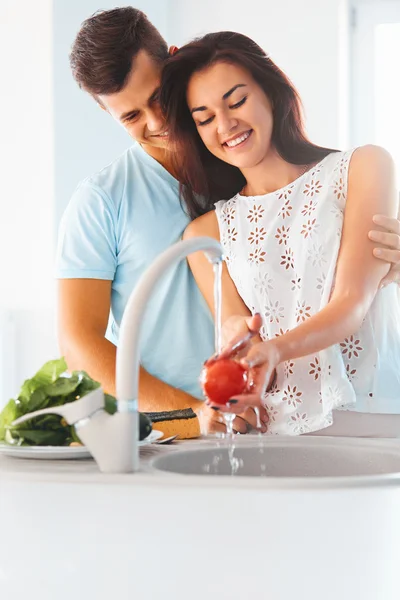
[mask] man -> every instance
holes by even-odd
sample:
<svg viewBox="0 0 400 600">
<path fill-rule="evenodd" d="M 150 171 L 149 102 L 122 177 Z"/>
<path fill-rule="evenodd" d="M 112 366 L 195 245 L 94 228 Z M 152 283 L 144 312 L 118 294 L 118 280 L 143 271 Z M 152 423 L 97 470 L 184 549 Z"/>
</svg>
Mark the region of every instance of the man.
<svg viewBox="0 0 400 600">
<path fill-rule="evenodd" d="M 123 126 L 137 143 L 102 171 L 82 182 L 72 197 L 61 224 L 57 268 L 59 280 L 59 338 L 62 351 L 70 368 L 86 369 L 109 393 L 115 393 L 116 346 L 121 319 L 126 303 L 140 276 L 159 254 L 180 238 L 188 222 L 179 200 L 179 184 L 172 174 L 168 149 L 168 136 L 157 98 L 162 63 L 168 56 L 168 47 L 159 33 L 140 11 L 128 7 L 99 13 L 85 21 L 74 43 L 70 57 L 73 74 L 80 87 L 91 94 L 101 107 Z M 213 351 L 213 321 L 184 260 L 178 268 L 160 283 L 148 310 L 141 346 L 140 403 L 141 410 L 173 409 L 199 406 L 201 395 L 198 379 L 202 364 Z"/>
<path fill-rule="evenodd" d="M 136 143 L 109 166 L 81 183 L 72 197 L 61 224 L 57 267 L 59 282 L 59 341 L 70 369 L 85 369 L 111 393 L 115 393 L 115 365 L 119 328 L 126 303 L 140 276 L 159 254 L 180 238 L 189 221 L 180 203 L 179 186 L 171 166 L 171 152 L 168 148 L 168 133 L 158 102 L 158 88 L 163 61 L 169 56 L 166 42 L 142 12 L 130 6 L 97 13 L 85 21 L 75 40 L 70 57 L 73 74 L 79 86 L 94 97 L 96 102 L 127 130 Z M 213 352 L 213 321 L 185 261 L 160 283 L 148 308 L 142 341 L 139 399 L 141 411 L 166 410 L 188 407 L 198 410 L 202 403 L 198 379 L 202 364 Z M 236 419 L 235 428 L 243 433 L 247 431 L 246 419 Z M 389 247 L 398 244 L 398 235 L 387 234 Z M 216 423 L 212 429 L 219 429 L 223 426 Z"/>
</svg>

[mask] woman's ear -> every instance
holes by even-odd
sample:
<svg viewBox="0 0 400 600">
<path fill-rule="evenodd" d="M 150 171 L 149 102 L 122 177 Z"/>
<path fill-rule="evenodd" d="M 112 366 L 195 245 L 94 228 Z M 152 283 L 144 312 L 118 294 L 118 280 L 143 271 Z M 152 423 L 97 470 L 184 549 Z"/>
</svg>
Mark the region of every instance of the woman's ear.
<svg viewBox="0 0 400 600">
<path fill-rule="evenodd" d="M 175 46 L 170 46 L 169 51 L 169 55 L 172 56 L 179 50 L 179 48 Z"/>
</svg>

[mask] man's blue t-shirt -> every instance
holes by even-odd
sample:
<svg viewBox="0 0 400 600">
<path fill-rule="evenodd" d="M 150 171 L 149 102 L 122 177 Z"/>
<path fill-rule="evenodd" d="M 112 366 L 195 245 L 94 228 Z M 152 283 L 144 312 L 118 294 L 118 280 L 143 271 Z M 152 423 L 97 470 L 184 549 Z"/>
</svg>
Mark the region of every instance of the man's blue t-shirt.
<svg viewBox="0 0 400 600">
<path fill-rule="evenodd" d="M 59 237 L 56 272 L 58 278 L 87 278 L 112 280 L 111 312 L 107 337 L 117 345 L 121 320 L 128 300 L 140 277 L 160 253 L 179 240 L 190 219 L 181 207 L 179 196 L 179 183 L 156 161 L 147 154 L 139 145 L 135 144 L 110 165 L 81 183 L 75 192 L 63 216 Z M 141 338 L 141 366 L 155 377 L 198 398 L 203 398 L 199 384 L 199 376 L 203 363 L 213 352 L 213 323 L 211 314 L 194 280 L 186 261 L 181 261 L 176 268 L 167 274 L 156 288 L 149 304 Z"/>
</svg>

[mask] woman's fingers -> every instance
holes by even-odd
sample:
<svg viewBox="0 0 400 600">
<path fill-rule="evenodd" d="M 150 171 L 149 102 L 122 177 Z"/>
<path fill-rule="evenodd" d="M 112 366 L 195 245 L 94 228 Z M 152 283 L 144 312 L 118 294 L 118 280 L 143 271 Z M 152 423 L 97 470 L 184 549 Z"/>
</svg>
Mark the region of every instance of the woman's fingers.
<svg viewBox="0 0 400 600">
<path fill-rule="evenodd" d="M 245 335 L 237 336 L 230 341 L 223 349 L 217 358 L 229 358 L 238 354 L 241 350 L 245 349 L 247 345 L 256 334 L 257 336 L 257 332 L 249 331 Z"/>
<path fill-rule="evenodd" d="M 273 366 L 266 363 L 258 367 L 254 367 L 249 369 L 249 383 L 247 389 L 247 395 L 255 395 L 259 398 L 259 402 L 254 406 L 263 406 L 262 399 L 264 396 L 267 389 L 271 387 L 271 383 L 274 379 L 275 375 L 275 370 Z"/>
<path fill-rule="evenodd" d="M 249 425 L 251 429 L 258 429 L 259 422 L 254 407 L 255 405 L 259 412 L 261 426 L 261 430 L 264 434 L 266 432 L 269 419 L 268 414 L 264 406 L 259 405 L 259 396 L 255 394 L 253 395 L 248 394 L 239 396 L 231 401 L 228 405 L 208 405 L 210 409 L 215 411 L 219 416 L 223 424 L 223 413 L 234 413 L 237 415 L 233 423 L 233 429 L 241 434 L 249 432 Z M 220 427 L 215 430 L 220 432 Z"/>
<path fill-rule="evenodd" d="M 258 335 L 259 331 L 262 326 L 262 319 L 261 315 L 257 313 L 251 317 L 244 318 L 247 328 L 247 332 L 245 333 L 241 332 L 235 336 L 227 343 L 218 357 L 219 358 L 229 358 L 236 355 L 250 343 L 251 339 Z"/>
<path fill-rule="evenodd" d="M 247 408 L 252 405 L 253 399 L 253 395 L 247 395 L 237 396 L 236 398 L 232 398 L 228 404 L 222 405 L 213 403 L 208 400 L 207 404 L 210 408 L 216 412 L 221 413 L 233 413 L 237 415 L 244 413 Z M 258 398 L 255 394 L 254 398 Z M 259 406 L 259 402 L 255 405 Z M 250 398 L 250 401 L 247 399 Z"/>
<path fill-rule="evenodd" d="M 241 362 L 251 368 L 265 366 L 269 359 L 268 352 L 265 345 L 269 342 L 262 342 L 251 347 L 245 358 L 241 360 Z"/>
<path fill-rule="evenodd" d="M 240 414 L 245 412 L 247 408 L 252 407 L 261 408 L 261 398 L 259 393 L 255 392 L 254 393 L 250 393 L 238 395 L 231 399 L 230 400 L 227 406 L 227 411 L 234 412 L 237 414 Z"/>
<path fill-rule="evenodd" d="M 221 433 L 226 433 L 226 426 L 222 412 L 219 407 L 217 407 L 206 405 L 199 416 L 201 425 L 201 431 L 206 434 Z M 237 415 L 234 420 L 232 426 L 234 432 L 242 434 L 248 433 L 248 427 L 246 419 L 242 416 Z M 232 413 L 232 409 L 226 411 Z"/>
<path fill-rule="evenodd" d="M 260 329 L 262 326 L 262 319 L 261 314 L 257 313 L 252 316 L 246 318 L 246 322 L 249 330 L 253 332 L 258 333 Z"/>
</svg>

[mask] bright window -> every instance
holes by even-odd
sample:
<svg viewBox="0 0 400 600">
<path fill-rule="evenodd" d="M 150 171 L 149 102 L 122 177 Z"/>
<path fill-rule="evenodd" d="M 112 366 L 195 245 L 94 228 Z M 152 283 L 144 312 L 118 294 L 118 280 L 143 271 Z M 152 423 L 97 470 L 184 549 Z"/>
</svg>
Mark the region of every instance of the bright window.
<svg viewBox="0 0 400 600">
<path fill-rule="evenodd" d="M 375 142 L 390 150 L 399 168 L 400 166 L 400 48 L 400 22 L 393 24 L 381 24 L 376 27 L 375 36 L 375 71 L 376 75 L 374 88 L 375 100 L 374 122 L 375 126 Z"/>
<path fill-rule="evenodd" d="M 352 141 L 354 146 L 369 143 L 375 143 L 383 146 L 392 154 L 397 165 L 398 183 L 400 189 L 400 0 L 354 0 L 353 32 L 352 107 Z"/>
</svg>

